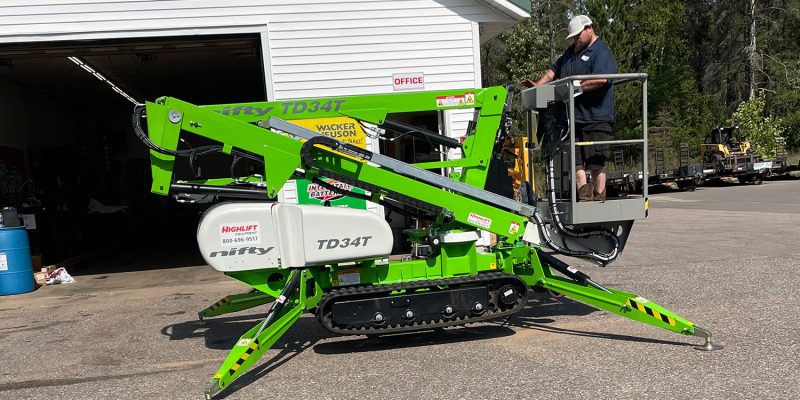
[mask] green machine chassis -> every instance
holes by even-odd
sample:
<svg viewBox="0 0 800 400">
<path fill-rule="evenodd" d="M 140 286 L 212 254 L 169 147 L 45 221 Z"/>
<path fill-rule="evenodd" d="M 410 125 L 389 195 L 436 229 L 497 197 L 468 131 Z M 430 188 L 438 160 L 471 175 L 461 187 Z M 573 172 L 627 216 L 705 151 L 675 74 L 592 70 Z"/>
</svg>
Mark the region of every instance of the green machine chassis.
<svg viewBox="0 0 800 400">
<path fill-rule="evenodd" d="M 344 265 L 310 265 L 292 269 L 267 264 L 261 269 L 226 274 L 254 288 L 250 292 L 228 296 L 199 313 L 202 319 L 270 303 L 265 319 L 243 334 L 209 383 L 205 397 L 210 398 L 244 374 L 306 311 L 315 313 L 324 327 L 338 334 L 383 334 L 424 330 L 488 320 L 514 314 L 527 304 L 528 289 L 559 293 L 586 304 L 680 334 L 705 338 L 704 350 L 716 349 L 709 332 L 640 295 L 604 287 L 580 271 L 548 254 L 527 235 L 535 235 L 541 224 L 536 204 L 524 204 L 484 191 L 490 160 L 500 136 L 507 134 L 506 89 L 498 87 L 489 88 L 202 106 L 167 97 L 146 104 L 147 134 L 141 129 L 142 107 L 134 113 L 134 127 L 140 139 L 150 147 L 154 193 L 163 195 L 191 191 L 273 201 L 289 178 L 333 178 L 367 191 L 368 200 L 396 209 L 412 209 L 432 220 L 431 226 L 414 240 L 426 239 L 432 249 L 430 255 L 404 261 L 362 260 Z M 390 113 L 450 110 L 455 109 L 476 109 L 476 119 L 461 146 L 463 159 L 411 165 L 318 134 L 284 120 L 347 116 L 363 123 L 384 126 Z M 185 181 L 175 180 L 172 171 L 177 156 L 195 157 L 210 152 L 221 152 L 264 162 L 264 176 L 238 177 Z M 478 249 L 474 242 L 450 242 L 439 240 L 445 232 L 469 232 L 479 229 L 496 234 L 499 241 L 489 251 Z M 337 308 L 351 311 L 367 304 L 393 304 L 366 319 L 345 320 L 336 316 Z M 216 141 L 218 145 L 179 151 L 179 137 L 186 132 Z M 461 172 L 445 177 L 428 169 L 459 168 Z M 396 304 L 419 304 L 419 309 L 396 308 Z"/>
</svg>

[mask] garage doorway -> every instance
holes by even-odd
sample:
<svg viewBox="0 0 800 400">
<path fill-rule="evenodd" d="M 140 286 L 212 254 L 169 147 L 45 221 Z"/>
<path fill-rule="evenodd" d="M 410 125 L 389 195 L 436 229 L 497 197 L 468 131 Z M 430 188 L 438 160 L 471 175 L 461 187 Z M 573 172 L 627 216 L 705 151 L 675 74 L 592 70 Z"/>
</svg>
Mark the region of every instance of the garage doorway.
<svg viewBox="0 0 800 400">
<path fill-rule="evenodd" d="M 167 264 L 174 266 L 201 263 L 194 238 L 201 205 L 176 204 L 173 200 L 149 194 L 150 170 L 147 150 L 134 136 L 131 126 L 132 102 L 152 101 L 161 96 L 171 96 L 197 104 L 214 104 L 266 100 L 266 86 L 260 33 L 251 34 L 28 43 L 0 45 L 0 167 L 3 190 L 0 207 L 15 207 L 23 214 L 35 216 L 36 228 L 29 230 L 33 251 L 45 266 L 73 259 L 76 264 L 90 264 L 89 259 L 134 248 L 145 259 L 125 261 L 117 270 L 147 269 Z"/>
</svg>

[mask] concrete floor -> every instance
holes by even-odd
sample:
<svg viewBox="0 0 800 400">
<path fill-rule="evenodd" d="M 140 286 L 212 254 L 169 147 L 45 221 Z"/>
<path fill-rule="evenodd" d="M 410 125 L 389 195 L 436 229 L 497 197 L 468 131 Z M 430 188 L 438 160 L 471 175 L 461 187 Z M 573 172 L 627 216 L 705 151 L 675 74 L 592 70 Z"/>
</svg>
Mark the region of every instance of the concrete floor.
<svg viewBox="0 0 800 400">
<path fill-rule="evenodd" d="M 604 269 L 576 264 L 596 280 L 608 286 L 638 293 L 712 331 L 724 350 L 712 353 L 698 352 L 689 345 L 702 342 L 621 318 L 568 300 L 554 301 L 537 296 L 508 326 L 495 323 L 383 340 L 332 336 L 310 316 L 303 317 L 273 349 L 223 396 L 232 399 L 381 399 L 388 398 L 465 399 L 511 398 L 518 399 L 652 398 L 743 399 L 800 399 L 800 317 L 800 277 L 800 180 L 766 182 L 763 186 L 737 185 L 699 189 L 692 193 L 671 192 L 652 195 L 650 218 L 635 224 L 626 250 L 615 264 Z M 198 322 L 196 312 L 228 294 L 246 291 L 246 287 L 205 266 L 78 276 L 76 284 L 45 287 L 28 294 L 0 298 L 0 398 L 17 399 L 200 399 L 206 384 L 239 336 L 258 321 L 259 309 Z M 126 263 L 123 253 L 108 263 Z"/>
</svg>

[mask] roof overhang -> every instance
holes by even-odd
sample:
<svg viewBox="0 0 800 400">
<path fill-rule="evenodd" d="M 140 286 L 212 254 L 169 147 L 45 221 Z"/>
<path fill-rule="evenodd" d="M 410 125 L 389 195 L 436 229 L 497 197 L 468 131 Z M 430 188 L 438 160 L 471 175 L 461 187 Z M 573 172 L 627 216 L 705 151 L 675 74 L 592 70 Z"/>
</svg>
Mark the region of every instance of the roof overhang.
<svg viewBox="0 0 800 400">
<path fill-rule="evenodd" d="M 531 10 L 531 2 L 528 0 L 479 0 L 483 3 L 514 20 L 519 21 L 529 18 Z"/>
</svg>

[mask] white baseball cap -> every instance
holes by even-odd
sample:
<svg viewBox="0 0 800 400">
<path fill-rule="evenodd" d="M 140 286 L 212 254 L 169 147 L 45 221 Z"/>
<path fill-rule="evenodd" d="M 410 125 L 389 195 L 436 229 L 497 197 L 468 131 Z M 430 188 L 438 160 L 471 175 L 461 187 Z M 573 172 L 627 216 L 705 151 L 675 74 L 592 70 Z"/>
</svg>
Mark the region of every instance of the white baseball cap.
<svg viewBox="0 0 800 400">
<path fill-rule="evenodd" d="M 586 26 L 592 25 L 592 20 L 588 16 L 584 15 L 579 15 L 572 18 L 569 23 L 568 28 L 569 35 L 568 33 L 567 39 L 571 38 L 581 33 Z"/>
</svg>

